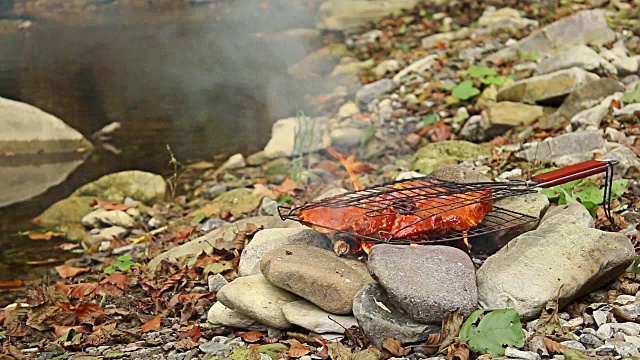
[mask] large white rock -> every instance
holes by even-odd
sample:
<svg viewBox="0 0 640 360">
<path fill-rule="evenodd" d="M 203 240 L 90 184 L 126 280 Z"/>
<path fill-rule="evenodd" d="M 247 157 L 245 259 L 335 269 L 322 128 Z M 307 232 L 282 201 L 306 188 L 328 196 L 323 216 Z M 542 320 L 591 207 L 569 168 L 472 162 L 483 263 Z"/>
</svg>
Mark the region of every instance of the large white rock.
<svg viewBox="0 0 640 360">
<path fill-rule="evenodd" d="M 261 324 L 255 320 L 249 317 L 230 309 L 220 302 L 216 302 L 210 309 L 207 316 L 207 321 L 215 325 L 247 329 L 264 328 Z"/>
<path fill-rule="evenodd" d="M 560 307 L 612 280 L 622 273 L 635 259 L 634 247 L 627 237 L 621 234 L 605 232 L 568 222 L 557 221 L 557 214 L 541 224 L 538 229 L 521 235 L 514 239 L 487 260 L 477 272 L 478 298 L 481 307 L 488 309 L 515 308 L 524 319 L 529 320 L 538 317 L 549 300 L 559 300 Z"/>
<path fill-rule="evenodd" d="M 328 237 L 310 228 L 275 228 L 273 229 L 264 229 L 255 234 L 252 240 L 246 246 L 242 252 L 238 268 L 238 275 L 243 276 L 261 274 L 259 263 L 261 258 L 270 251 L 288 244 L 307 245 L 318 247 L 326 249 L 331 249 L 331 242 Z"/>
<path fill-rule="evenodd" d="M 300 154 L 316 151 L 324 148 L 330 143 L 330 139 L 325 118 L 312 118 L 301 116 L 282 119 L 277 121 L 273 124 L 271 138 L 264 149 L 264 154 L 267 158 L 271 159 L 283 157 L 289 157 Z"/>
<path fill-rule="evenodd" d="M 62 120 L 35 107 L 27 104 L 0 97 L 0 154 L 4 153 L 25 154 L 74 152 L 81 148 L 89 149 L 93 147 L 90 142 L 84 138 L 82 134 L 65 124 Z"/>
<path fill-rule="evenodd" d="M 263 275 L 252 275 L 254 276 L 241 277 L 222 287 L 216 295 L 219 301 L 226 306 L 231 309 L 250 318 L 254 319 L 265 325 L 279 329 L 286 329 L 291 327 L 292 325 L 285 317 L 282 310 L 283 306 L 291 302 L 301 300 L 298 296 L 272 285 Z"/>
</svg>

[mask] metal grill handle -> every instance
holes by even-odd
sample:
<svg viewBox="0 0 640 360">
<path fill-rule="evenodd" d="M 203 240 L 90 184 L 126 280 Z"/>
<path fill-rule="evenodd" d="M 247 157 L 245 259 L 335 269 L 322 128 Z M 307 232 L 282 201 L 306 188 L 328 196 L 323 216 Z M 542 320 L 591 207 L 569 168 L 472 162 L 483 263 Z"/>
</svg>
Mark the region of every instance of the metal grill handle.
<svg viewBox="0 0 640 360">
<path fill-rule="evenodd" d="M 584 162 L 583 162 L 541 174 L 536 175 L 531 177 L 531 181 L 535 182 L 534 186 L 546 188 L 566 183 L 571 181 L 580 179 L 607 171 L 611 166 L 618 162 L 614 160 L 589 160 Z"/>
</svg>

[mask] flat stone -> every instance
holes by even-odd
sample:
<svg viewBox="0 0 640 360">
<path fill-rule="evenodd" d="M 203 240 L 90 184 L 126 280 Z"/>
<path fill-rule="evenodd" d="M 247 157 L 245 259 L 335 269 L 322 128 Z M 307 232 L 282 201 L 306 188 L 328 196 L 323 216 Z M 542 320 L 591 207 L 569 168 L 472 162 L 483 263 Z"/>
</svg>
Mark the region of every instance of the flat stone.
<svg viewBox="0 0 640 360">
<path fill-rule="evenodd" d="M 93 241 L 97 242 L 102 241 L 109 241 L 115 238 L 121 239 L 127 233 L 127 229 L 123 228 L 119 226 L 112 226 L 100 230 L 98 233 L 91 236 Z"/>
<path fill-rule="evenodd" d="M 615 159 L 619 161 L 614 167 L 614 175 L 624 177 L 627 173 L 630 168 L 635 167 L 640 169 L 640 159 L 633 150 L 625 146 L 621 146 L 612 150 L 603 156 L 599 157 L 599 159 Z"/>
<path fill-rule="evenodd" d="M 58 201 L 52 205 L 34 219 L 34 223 L 44 227 L 50 227 L 65 223 L 75 223 L 80 224 L 83 217 L 92 211 L 92 207 L 90 205 L 95 199 L 94 197 L 86 196 L 74 196 Z"/>
<path fill-rule="evenodd" d="M 523 150 L 515 153 L 516 156 L 531 162 L 536 161 L 542 161 L 553 162 L 559 165 L 568 165 L 592 159 L 595 153 L 605 152 L 605 141 L 601 131 L 578 131 L 576 132 L 563 134 L 555 137 L 550 137 L 540 142 L 523 144 Z"/>
<path fill-rule="evenodd" d="M 571 118 L 570 123 L 571 131 L 598 130 L 602 121 L 606 115 L 608 115 L 612 101 L 619 101 L 623 95 L 622 91 L 606 97 L 601 103 L 591 108 L 582 111 L 576 114 Z"/>
<path fill-rule="evenodd" d="M 603 78 L 582 85 L 570 93 L 565 99 L 557 111 L 558 115 L 568 120 L 581 111 L 591 108 L 602 102 L 606 97 L 614 94 L 617 92 L 624 92 L 625 88 L 623 84 L 611 78 Z"/>
<path fill-rule="evenodd" d="M 521 80 L 514 83 L 499 90 L 498 95 L 498 101 L 503 101 L 522 102 L 532 104 L 536 103 L 553 105 L 561 103 L 567 95 L 577 88 L 582 85 L 600 79 L 597 75 L 576 67 L 558 71 Z"/>
<path fill-rule="evenodd" d="M 554 222 L 555 223 L 570 223 L 582 226 L 586 228 L 595 228 L 595 223 L 593 218 L 585 206 L 579 203 L 574 203 L 572 204 L 558 205 L 548 210 L 544 215 L 540 223 Z"/>
<path fill-rule="evenodd" d="M 495 254 L 488 258 L 477 273 L 479 305 L 485 309 L 514 308 L 526 321 L 538 317 L 548 300 L 559 300 L 560 307 L 616 278 L 620 274 L 632 263 L 635 257 L 633 246 L 627 237 L 618 233 L 610 233 L 570 223 L 547 222 L 540 225 L 537 229 L 521 235 L 512 240 Z M 530 277 L 534 272 L 537 277 Z"/>
<path fill-rule="evenodd" d="M 478 25 L 484 27 L 492 26 L 501 21 L 508 18 L 520 18 L 521 16 L 518 10 L 507 7 L 502 8 L 498 9 L 493 8 L 490 12 L 489 9 L 486 9 L 478 20 Z"/>
<path fill-rule="evenodd" d="M 151 270 L 155 269 L 162 260 L 176 261 L 182 258 L 187 258 L 190 256 L 196 256 L 204 251 L 209 255 L 216 249 L 228 249 L 231 245 L 234 238 L 238 230 L 244 230 L 249 223 L 265 229 L 274 228 L 302 227 L 299 223 L 289 220 L 282 221 L 278 216 L 257 216 L 243 219 L 232 223 L 228 223 L 214 229 L 208 233 L 186 243 L 168 250 L 152 259 L 148 265 Z"/>
<path fill-rule="evenodd" d="M 390 92 L 394 90 L 398 85 L 392 79 L 384 78 L 366 85 L 361 88 L 356 92 L 355 97 L 355 102 L 358 106 L 361 111 L 366 111 L 369 103 L 378 97 L 382 95 Z"/>
<path fill-rule="evenodd" d="M 488 158 L 490 155 L 489 151 L 477 144 L 465 141 L 455 140 L 449 140 L 427 144 L 416 151 L 412 163 L 412 170 L 427 174 L 439 166 L 445 164 L 457 163 L 463 161 L 475 161 L 481 156 Z"/>
<path fill-rule="evenodd" d="M 0 97 L 0 143 L 0 154 L 11 153 L 18 155 L 48 153 L 72 153 L 81 149 L 90 150 L 93 146 L 81 133 L 72 128 L 56 117 L 28 104 Z"/>
<path fill-rule="evenodd" d="M 264 151 L 259 151 L 255 153 L 248 156 L 245 160 L 248 166 L 259 166 L 265 163 L 269 160 L 264 154 Z"/>
<path fill-rule="evenodd" d="M 133 218 L 124 211 L 120 210 L 110 210 L 98 209 L 86 215 L 82 218 L 82 224 L 87 227 L 97 228 L 107 226 L 118 226 L 126 228 L 131 227 L 136 223 Z"/>
<path fill-rule="evenodd" d="M 605 59 L 588 46 L 583 44 L 563 49 L 554 55 L 543 60 L 537 66 L 534 75 L 540 75 L 550 73 L 561 70 L 576 67 L 602 75 L 617 75 L 617 69 Z"/>
<path fill-rule="evenodd" d="M 378 78 L 386 77 L 384 76 L 388 74 L 400 70 L 401 66 L 398 60 L 392 59 L 388 59 L 382 61 L 371 70 Z"/>
<path fill-rule="evenodd" d="M 601 346 L 605 343 L 596 336 L 597 335 L 582 333 L 579 338 L 580 343 L 584 345 L 587 348 L 596 348 Z"/>
<path fill-rule="evenodd" d="M 596 336 L 600 339 L 604 341 L 608 340 L 609 339 L 613 336 L 613 331 L 610 325 L 606 323 L 599 326 L 596 332 Z"/>
<path fill-rule="evenodd" d="M 540 360 L 541 358 L 540 354 L 530 351 L 522 351 L 514 348 L 508 347 L 505 350 L 505 357 L 512 359 L 535 360 Z"/>
<path fill-rule="evenodd" d="M 430 69 L 431 65 L 436 61 L 437 57 L 436 55 L 428 55 L 417 60 L 413 62 L 409 65 L 398 72 L 392 79 L 395 83 L 399 84 L 403 82 L 405 78 L 412 74 L 416 73 L 420 73 L 429 69 Z"/>
<path fill-rule="evenodd" d="M 272 159 L 282 157 L 290 157 L 296 154 L 301 154 L 322 149 L 326 147 L 325 142 L 329 142 L 326 119 L 300 116 L 283 119 L 277 121 L 273 124 L 271 138 L 264 149 L 264 154 L 267 158 Z"/>
<path fill-rule="evenodd" d="M 480 117 L 474 117 L 475 121 L 467 121 L 461 130 L 461 134 L 466 139 L 472 141 L 484 141 L 489 140 L 496 136 L 501 135 L 513 127 L 525 125 L 530 125 L 536 120 L 544 115 L 544 108 L 541 106 L 530 105 L 507 101 L 489 104 Z"/>
<path fill-rule="evenodd" d="M 413 319 L 420 322 L 430 324 L 440 324 L 446 314 L 459 309 L 464 316 L 468 316 L 477 306 L 477 291 L 475 277 L 475 268 L 469 256 L 463 251 L 456 248 L 444 246 L 407 246 L 379 244 L 372 247 L 368 261 L 368 268 L 372 275 L 383 287 L 394 304 L 405 311 Z"/>
<path fill-rule="evenodd" d="M 260 262 L 262 274 L 273 284 L 308 300 L 326 311 L 336 314 L 351 314 L 354 295 L 365 285 L 372 281 L 364 264 L 358 261 L 339 257 L 331 251 L 307 245 L 284 245 L 266 254 Z"/>
<path fill-rule="evenodd" d="M 391 14 L 396 14 L 405 9 L 412 9 L 420 0 L 401 0 L 391 1 L 349 0 L 328 0 L 323 1 L 319 9 L 320 15 L 319 28 L 329 30 L 334 30 L 341 31 L 351 29 L 355 29 L 371 21 L 375 21 Z"/>
<path fill-rule="evenodd" d="M 328 237 L 312 229 L 306 228 L 279 228 L 262 230 L 255 234 L 252 240 L 243 249 L 238 267 L 238 275 L 243 276 L 261 274 L 260 267 L 260 259 L 269 252 L 282 246 L 291 244 L 298 245 L 307 245 L 325 249 L 331 249 L 331 242 Z"/>
<path fill-rule="evenodd" d="M 429 176 L 440 180 L 456 182 L 457 183 L 467 183 L 488 182 L 492 181 L 489 178 L 477 171 L 465 166 L 459 165 L 442 165 L 434 170 Z"/>
<path fill-rule="evenodd" d="M 387 339 L 391 337 L 395 337 L 403 343 L 412 343 L 426 340 L 430 334 L 440 332 L 441 329 L 439 325 L 430 325 L 419 323 L 412 319 L 405 313 L 397 308 L 388 298 L 386 293 L 382 287 L 376 283 L 372 283 L 367 285 L 360 291 L 356 294 L 353 304 L 353 312 L 357 320 L 359 325 L 373 345 L 382 349 L 382 343 Z"/>
<path fill-rule="evenodd" d="M 421 39 L 421 46 L 426 49 L 430 49 L 436 47 L 440 43 L 446 43 L 467 38 L 474 32 L 471 28 L 464 27 L 457 30 L 448 32 L 441 33 L 437 33 L 426 37 Z"/>
<path fill-rule="evenodd" d="M 520 53 L 535 54 L 539 56 L 545 56 L 558 49 L 584 44 L 603 45 L 612 42 L 616 39 L 616 35 L 614 31 L 609 28 L 605 17 L 606 11 L 603 9 L 596 9 L 579 12 L 561 19 L 550 24 L 522 39 L 512 46 L 508 47 L 493 54 L 485 58 L 485 61 L 495 62 L 501 59 L 515 58 Z"/>
<path fill-rule="evenodd" d="M 246 167 L 247 165 L 246 161 L 244 157 L 241 153 L 237 153 L 228 158 L 227 161 L 220 166 L 219 170 L 232 170 Z"/>
<path fill-rule="evenodd" d="M 263 275 L 251 275 L 253 276 L 240 277 L 223 287 L 216 295 L 218 300 L 227 307 L 239 313 L 256 320 L 265 325 L 279 329 L 287 329 L 293 325 L 287 321 L 282 311 L 283 306 L 291 302 L 300 300 L 299 297 L 287 291 L 272 285 Z"/>
<path fill-rule="evenodd" d="M 286 304 L 283 308 L 283 313 L 289 322 L 319 334 L 326 333 L 343 333 L 347 329 L 358 324 L 354 316 L 336 315 L 323 310 L 309 301 L 303 300 L 298 301 Z"/>
<path fill-rule="evenodd" d="M 97 180 L 83 186 L 75 191 L 71 196 L 90 196 L 115 203 L 123 203 L 127 197 L 146 204 L 154 204 L 165 199 L 167 185 L 163 177 L 159 175 L 141 171 L 133 170 L 129 171 L 124 171 L 103 176 Z"/>
<path fill-rule="evenodd" d="M 252 318 L 239 313 L 226 307 L 225 305 L 218 301 L 212 306 L 208 312 L 207 319 L 208 322 L 214 325 L 224 326 L 245 329 L 263 328 L 263 326 L 257 321 Z"/>
<path fill-rule="evenodd" d="M 260 205 L 264 197 L 276 197 L 270 193 L 257 193 L 252 190 L 254 189 L 240 187 L 227 191 L 219 195 L 213 200 L 202 207 L 190 213 L 189 216 L 194 217 L 202 215 L 208 218 L 226 218 L 231 215 L 236 216 L 256 210 Z"/>
<path fill-rule="evenodd" d="M 278 208 L 281 205 L 277 201 L 268 197 L 264 197 L 266 198 L 263 198 L 260 205 L 258 209 L 258 214 L 264 216 L 275 216 L 279 215 Z"/>
<path fill-rule="evenodd" d="M 623 358 L 635 357 L 639 357 L 640 353 L 635 345 L 629 342 L 618 342 L 614 344 L 615 352 L 620 356 Z"/>
</svg>

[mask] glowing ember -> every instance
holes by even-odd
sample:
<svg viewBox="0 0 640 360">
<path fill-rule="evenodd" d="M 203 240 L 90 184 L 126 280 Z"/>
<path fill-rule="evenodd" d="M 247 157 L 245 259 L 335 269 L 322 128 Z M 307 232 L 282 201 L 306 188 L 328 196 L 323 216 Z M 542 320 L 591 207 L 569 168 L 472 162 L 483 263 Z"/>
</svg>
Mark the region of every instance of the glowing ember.
<svg viewBox="0 0 640 360">
<path fill-rule="evenodd" d="M 371 248 L 374 244 L 365 241 L 361 241 L 360 244 L 361 249 L 367 254 L 369 254 L 371 249 Z"/>
<path fill-rule="evenodd" d="M 347 171 L 355 190 L 359 191 L 364 189 L 364 186 L 360 182 L 357 177 L 354 171 L 351 167 L 350 162 L 341 154 L 330 145 L 328 145 L 327 150 L 332 156 L 341 162 L 341 163 Z"/>
<path fill-rule="evenodd" d="M 463 239 L 462 239 L 465 245 L 466 245 L 469 252 L 471 251 L 472 246 L 469 241 L 468 238 L 468 231 L 464 231 L 462 232 L 463 236 Z"/>
</svg>

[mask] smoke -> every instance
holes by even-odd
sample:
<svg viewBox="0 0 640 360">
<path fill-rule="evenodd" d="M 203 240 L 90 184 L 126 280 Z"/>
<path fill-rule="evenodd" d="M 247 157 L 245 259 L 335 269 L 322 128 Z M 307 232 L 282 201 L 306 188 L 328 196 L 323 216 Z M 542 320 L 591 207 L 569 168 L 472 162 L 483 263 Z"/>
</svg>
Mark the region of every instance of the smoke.
<svg viewBox="0 0 640 360">
<path fill-rule="evenodd" d="M 291 79 L 286 72 L 287 67 L 297 62 L 318 46 L 319 35 L 299 35 L 282 33 L 294 28 L 314 28 L 317 13 L 315 6 L 307 6 L 308 1 L 269 1 L 237 0 L 215 5 L 192 6 L 187 9 L 150 12 L 137 9 L 101 17 L 99 21 L 75 19 L 64 25 L 57 21 L 37 22 L 25 36 L 23 48 L 18 50 L 19 66 L 17 73 L 19 88 L 18 100 L 30 103 L 56 115 L 85 134 L 90 134 L 112 121 L 121 121 L 124 152 L 134 142 L 137 156 L 155 157 L 158 153 L 166 166 L 165 144 L 169 143 L 180 158 L 200 159 L 207 154 L 241 152 L 248 153 L 262 148 L 268 139 L 273 121 L 304 109 L 303 94 L 317 91 L 315 83 Z M 0 96 L 9 91 L 0 87 Z"/>
</svg>

